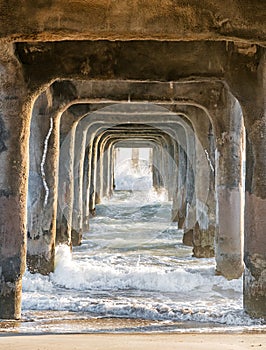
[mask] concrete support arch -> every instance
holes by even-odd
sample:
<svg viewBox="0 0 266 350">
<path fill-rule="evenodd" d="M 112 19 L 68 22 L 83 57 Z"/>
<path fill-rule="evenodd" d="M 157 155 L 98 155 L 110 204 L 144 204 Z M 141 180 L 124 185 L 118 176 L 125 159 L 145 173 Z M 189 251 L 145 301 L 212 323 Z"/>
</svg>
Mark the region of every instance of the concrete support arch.
<svg viewBox="0 0 266 350">
<path fill-rule="evenodd" d="M 221 273 L 230 273 L 233 264 L 238 272 L 242 270 L 242 257 L 235 257 L 231 242 L 237 245 L 237 239 L 231 237 L 232 230 L 238 234 L 241 230 L 241 203 L 241 171 L 241 131 L 239 106 L 235 102 L 230 92 L 223 83 L 209 79 L 205 81 L 200 79 L 195 81 L 161 83 L 118 81 L 116 90 L 113 82 L 72 82 L 68 85 L 73 87 L 68 100 L 63 95 L 65 81 L 56 83 L 59 90 L 54 96 L 59 102 L 53 105 L 56 120 L 58 121 L 63 111 L 75 102 L 86 102 L 92 99 L 107 100 L 114 96 L 116 101 L 137 100 L 147 99 L 152 102 L 160 102 L 161 95 L 170 100 L 199 106 L 209 112 L 213 123 L 217 142 L 217 171 L 216 183 L 218 203 L 217 217 L 218 221 L 217 243 L 220 247 L 217 268 Z M 0 316 L 18 318 L 20 310 L 21 278 L 25 263 L 26 213 L 26 196 L 28 161 L 21 155 L 27 153 L 30 115 L 33 99 L 41 88 L 53 79 L 67 77 L 66 71 L 59 77 L 50 71 L 46 79 L 34 76 L 33 71 L 27 71 L 14 55 L 12 45 L 1 44 L 4 49 L 1 54 L 2 80 L 6 82 L 1 88 L 1 111 L 3 112 L 2 143 L 1 165 L 8 176 L 4 175 L 2 185 L 1 213 L 3 232 L 1 239 L 1 298 Z M 266 315 L 262 306 L 265 299 L 264 267 L 265 255 L 253 240 L 264 242 L 263 231 L 252 217 L 252 212 L 264 224 L 261 208 L 264 208 L 265 177 L 264 156 L 265 82 L 265 58 L 261 58 L 258 65 L 259 69 L 247 67 L 246 75 L 255 91 L 245 90 L 237 73 L 228 79 L 234 96 L 238 99 L 244 112 L 245 124 L 248 136 L 246 207 L 245 229 L 246 233 L 246 253 L 245 304 L 248 312 L 255 315 Z M 17 213 L 17 218 L 10 227 L 6 226 L 9 216 L 6 208 Z M 225 223 L 223 209 L 225 207 L 233 209 L 228 211 L 230 218 Z M 12 236 L 12 253 L 8 247 L 10 243 L 10 231 L 15 232 Z M 15 124 L 17 130 L 11 125 L 15 115 L 20 115 Z M 55 139 L 55 155 L 58 150 L 59 138 Z M 30 90 L 24 77 L 33 83 Z M 56 206 L 53 201 L 53 219 L 55 218 Z M 97 69 L 96 78 L 102 75 L 101 69 Z M 68 73 L 71 78 L 80 76 L 72 72 Z M 14 102 L 10 103 L 9 95 L 13 96 Z M 56 165 L 56 156 L 53 156 L 54 161 Z M 111 78 L 115 76 L 112 70 Z M 21 50 L 18 58 L 22 57 Z M 255 140 L 262 134 L 258 141 Z M 26 53 L 24 58 L 26 63 Z"/>
</svg>

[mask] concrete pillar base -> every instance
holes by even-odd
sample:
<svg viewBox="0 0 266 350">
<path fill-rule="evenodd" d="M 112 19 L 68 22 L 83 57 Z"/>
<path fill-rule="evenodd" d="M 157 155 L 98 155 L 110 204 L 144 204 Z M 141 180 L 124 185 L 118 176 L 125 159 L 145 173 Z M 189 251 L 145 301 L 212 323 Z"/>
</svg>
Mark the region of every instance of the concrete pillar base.
<svg viewBox="0 0 266 350">
<path fill-rule="evenodd" d="M 60 222 L 58 221 L 57 220 L 56 227 L 56 244 L 65 244 L 70 245 L 70 242 L 71 240 L 69 236 L 69 230 L 67 222 L 65 218 L 63 217 Z"/>
<path fill-rule="evenodd" d="M 233 255 L 226 254 L 222 254 L 224 255 L 219 255 L 219 259 L 216 255 L 216 264 L 217 262 L 216 269 L 216 274 L 224 276 L 225 278 L 229 280 L 236 279 L 240 278 L 242 275 L 244 270 L 242 260 L 241 261 L 242 255 L 238 254 L 231 254 Z"/>
<path fill-rule="evenodd" d="M 210 258 L 215 256 L 215 254 L 213 246 L 206 246 L 202 247 L 193 247 L 193 256 L 199 258 Z"/>
<path fill-rule="evenodd" d="M 185 232 L 183 236 L 183 240 L 182 241 L 184 245 L 193 247 L 193 230 L 189 230 Z"/>
<path fill-rule="evenodd" d="M 215 231 L 215 227 L 210 226 L 205 230 L 200 228 L 199 224 L 197 222 L 193 230 L 193 256 L 199 258 L 208 258 L 213 257 L 215 256 L 214 245 Z"/>
<path fill-rule="evenodd" d="M 254 194 L 246 193 L 245 212 L 245 247 L 244 260 L 245 264 L 244 283 L 244 308 L 249 315 L 253 317 L 263 318 L 266 319 L 266 234 L 265 236 L 266 218 L 265 214 L 266 210 L 266 198 L 260 198 Z M 265 173 L 261 177 L 265 183 Z M 261 169 L 265 169 L 265 164 L 261 165 Z M 265 157 L 265 152 L 263 156 Z"/>
<path fill-rule="evenodd" d="M 79 231 L 77 231 L 73 229 L 72 228 L 71 235 L 72 246 L 79 246 L 81 245 L 82 237 L 82 233 Z"/>
<path fill-rule="evenodd" d="M 28 270 L 32 273 L 39 273 L 43 275 L 47 275 L 52 272 L 54 272 L 54 268 L 55 256 L 54 249 L 49 258 L 48 259 L 46 255 L 31 255 L 27 254 L 27 264 Z"/>
<path fill-rule="evenodd" d="M 193 256 L 199 258 L 210 258 L 215 256 L 214 243 L 214 238 L 215 232 L 214 228 L 210 228 L 207 230 L 200 230 L 197 224 L 194 228 L 189 230 L 184 233 L 183 238 L 183 244 L 189 246 L 193 247 Z"/>
<path fill-rule="evenodd" d="M 101 203 L 101 199 L 97 191 L 95 194 L 95 204 L 100 204 Z"/>
<path fill-rule="evenodd" d="M 21 317 L 21 307 L 22 285 L 22 279 L 20 279 L 14 282 L 0 282 L 0 311 L 1 319 L 20 319 Z"/>
<path fill-rule="evenodd" d="M 90 214 L 90 217 L 95 217 L 96 215 L 96 208 L 93 208 L 89 210 Z"/>
<path fill-rule="evenodd" d="M 257 266 L 253 265 L 250 271 L 246 266 L 244 273 L 244 309 L 250 316 L 258 318 L 262 318 L 266 319 L 266 265 L 264 261 L 264 269 L 259 269 L 260 260 L 258 257 L 254 257 L 258 265 Z"/>
</svg>

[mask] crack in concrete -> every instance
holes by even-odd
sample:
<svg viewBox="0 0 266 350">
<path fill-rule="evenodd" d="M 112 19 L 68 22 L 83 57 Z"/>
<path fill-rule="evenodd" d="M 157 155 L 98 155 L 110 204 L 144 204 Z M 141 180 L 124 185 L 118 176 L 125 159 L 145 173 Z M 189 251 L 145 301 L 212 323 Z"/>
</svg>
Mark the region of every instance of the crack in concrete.
<svg viewBox="0 0 266 350">
<path fill-rule="evenodd" d="M 214 172 L 214 167 L 210 158 L 207 150 L 205 148 L 204 152 L 205 150 L 206 157 L 208 161 L 212 172 Z"/>
<path fill-rule="evenodd" d="M 46 181 L 46 176 L 44 168 L 45 163 L 48 149 L 48 144 L 53 128 L 53 119 L 51 116 L 50 121 L 50 127 L 47 135 L 44 141 L 44 147 L 41 164 L 41 170 L 43 185 L 45 190 L 44 207 L 47 205 L 49 194 L 49 189 L 48 185 Z"/>
</svg>

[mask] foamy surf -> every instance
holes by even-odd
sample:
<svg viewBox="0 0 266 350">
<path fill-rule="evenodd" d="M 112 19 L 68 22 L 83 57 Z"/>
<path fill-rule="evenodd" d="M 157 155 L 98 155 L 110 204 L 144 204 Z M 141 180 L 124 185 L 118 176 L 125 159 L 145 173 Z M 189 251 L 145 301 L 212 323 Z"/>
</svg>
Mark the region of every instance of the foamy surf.
<svg viewBox="0 0 266 350">
<path fill-rule="evenodd" d="M 118 212 L 108 215 L 108 208 L 104 203 L 100 209 L 101 215 L 92 220 L 90 232 L 85 235 L 83 245 L 75 248 L 72 255 L 66 246 L 57 247 L 55 272 L 48 276 L 32 275 L 27 271 L 23 280 L 23 311 L 26 316 L 36 312 L 70 313 L 67 318 L 74 321 L 81 317 L 87 320 L 98 318 L 116 318 L 128 320 L 147 320 L 144 322 L 155 322 L 144 328 L 131 326 L 129 331 L 180 331 L 180 326 L 185 332 L 194 327 L 196 323 L 198 330 L 207 325 L 215 330 L 221 326 L 228 330 L 265 329 L 262 320 L 252 319 L 244 313 L 242 305 L 242 279 L 227 281 L 224 277 L 215 275 L 215 259 L 197 259 L 192 257 L 191 248 L 183 246 L 181 242 L 182 232 L 175 230 L 164 217 L 169 215 L 170 205 L 165 202 L 156 207 L 157 212 L 150 224 L 157 228 L 156 234 L 152 234 L 150 240 L 137 240 L 136 244 L 125 244 L 134 230 L 132 226 L 120 228 L 124 211 L 128 221 L 128 211 L 130 206 L 135 205 L 129 200 L 133 193 L 127 193 L 128 201 L 120 207 L 122 192 L 112 199 Z M 83 332 L 99 332 L 99 325 L 94 328 L 84 324 Z M 139 221 L 132 209 L 131 220 L 135 224 Z M 118 235 L 124 244 L 114 242 Z M 109 331 L 123 331 L 122 327 L 116 330 L 109 326 Z M 141 225 L 135 225 L 140 230 L 146 231 Z M 193 324 L 192 328 L 179 324 L 186 325 Z M 107 215 L 103 215 L 106 207 Z M 160 215 L 160 211 L 164 211 L 164 215 Z M 165 210 L 168 204 L 169 210 Z"/>
<path fill-rule="evenodd" d="M 82 246 L 74 247 L 72 255 L 68 246 L 57 246 L 55 272 L 48 276 L 32 275 L 27 271 L 23 278 L 22 316 L 24 320 L 15 330 L 21 332 L 128 332 L 157 332 L 215 331 L 219 330 L 228 331 L 258 330 L 266 331 L 266 327 L 262 320 L 252 319 L 243 311 L 242 300 L 242 279 L 227 281 L 224 277 L 215 275 L 215 259 L 193 259 L 191 248 L 182 245 L 182 232 L 176 229 L 176 223 L 171 223 L 171 205 L 165 193 L 157 193 L 150 188 L 146 193 L 127 191 L 117 191 L 109 201 L 105 200 L 97 209 L 97 216 L 91 220 L 90 231 L 84 234 Z"/>
</svg>

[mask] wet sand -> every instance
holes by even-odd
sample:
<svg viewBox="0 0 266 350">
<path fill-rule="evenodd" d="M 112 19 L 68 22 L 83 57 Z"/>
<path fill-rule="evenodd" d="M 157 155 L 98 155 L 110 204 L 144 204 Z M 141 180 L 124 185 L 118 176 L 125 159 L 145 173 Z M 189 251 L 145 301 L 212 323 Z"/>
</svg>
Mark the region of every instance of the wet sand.
<svg viewBox="0 0 266 350">
<path fill-rule="evenodd" d="M 255 349 L 266 350 L 266 333 L 234 334 L 223 334 L 218 334 L 93 334 L 71 335 L 4 335 L 0 336 L 0 350 L 84 350 L 88 349 L 99 350 L 138 350 L 142 349 L 149 350 L 169 350 L 173 349 L 192 350 L 238 350 Z"/>
</svg>

